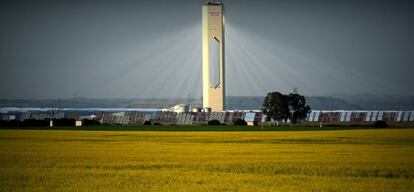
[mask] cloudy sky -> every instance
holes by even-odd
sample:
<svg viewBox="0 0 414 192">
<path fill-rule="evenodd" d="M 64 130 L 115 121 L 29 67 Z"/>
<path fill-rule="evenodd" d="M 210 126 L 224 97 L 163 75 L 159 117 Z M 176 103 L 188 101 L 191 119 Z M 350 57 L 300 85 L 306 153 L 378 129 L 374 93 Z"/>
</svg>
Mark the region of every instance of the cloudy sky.
<svg viewBox="0 0 414 192">
<path fill-rule="evenodd" d="M 145 98 L 201 96 L 201 0 L 153 0 L 149 1 L 125 0 L 1 0 L 0 8 L 0 98 L 69 98 L 75 96 L 97 98 Z M 275 0 L 269 1 L 223 0 L 225 7 L 226 29 L 226 89 L 229 96 L 261 96 L 270 91 L 288 92 L 297 87 L 300 93 L 307 95 L 322 95 L 336 93 L 360 93 L 414 95 L 414 2 L 406 0 L 313 0 Z"/>
</svg>

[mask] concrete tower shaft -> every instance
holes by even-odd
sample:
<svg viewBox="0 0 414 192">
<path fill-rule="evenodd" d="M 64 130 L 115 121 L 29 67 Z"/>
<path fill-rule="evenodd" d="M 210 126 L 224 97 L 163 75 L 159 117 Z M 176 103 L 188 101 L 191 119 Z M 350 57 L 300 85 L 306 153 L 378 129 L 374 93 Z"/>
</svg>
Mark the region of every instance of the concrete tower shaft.
<svg viewBox="0 0 414 192">
<path fill-rule="evenodd" d="M 212 0 L 208 1 L 204 1 L 202 7 L 202 56 L 203 90 L 203 108 L 210 108 L 214 112 L 225 111 L 225 92 L 224 53 L 224 17 L 223 4 L 219 1 Z"/>
</svg>

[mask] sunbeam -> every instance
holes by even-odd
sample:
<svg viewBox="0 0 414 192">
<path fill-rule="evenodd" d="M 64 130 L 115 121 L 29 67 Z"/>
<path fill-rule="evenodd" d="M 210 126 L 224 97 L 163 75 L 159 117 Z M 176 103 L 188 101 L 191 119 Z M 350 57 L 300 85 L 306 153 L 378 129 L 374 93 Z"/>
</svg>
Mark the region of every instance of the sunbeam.
<svg viewBox="0 0 414 192">
<path fill-rule="evenodd" d="M 133 62 L 122 64 L 115 74 L 111 77 L 111 81 L 107 85 L 108 89 L 118 89 L 120 85 L 124 86 L 118 90 L 120 97 L 127 97 L 132 95 L 136 97 L 148 97 L 152 98 L 175 97 L 183 97 L 189 94 L 198 95 L 194 90 L 200 91 L 199 86 L 201 80 L 198 79 L 201 73 L 200 58 L 200 50 L 201 44 L 198 40 L 200 36 L 199 33 L 199 25 L 193 25 L 172 33 L 167 33 L 155 40 L 156 44 L 143 44 L 133 50 L 137 52 L 130 52 Z"/>
<path fill-rule="evenodd" d="M 379 92 L 384 89 L 393 91 L 393 86 L 382 79 L 368 78 L 356 68 L 351 68 L 339 61 L 325 59 L 323 58 L 274 40 L 268 39 L 250 32 L 242 27 L 235 26 L 228 22 L 226 32 L 228 53 L 227 64 L 229 95 L 243 95 L 248 96 L 263 95 L 270 90 L 277 90 L 285 92 L 289 92 L 295 87 L 299 88 L 303 93 L 313 95 L 350 91 L 355 92 Z"/>
</svg>

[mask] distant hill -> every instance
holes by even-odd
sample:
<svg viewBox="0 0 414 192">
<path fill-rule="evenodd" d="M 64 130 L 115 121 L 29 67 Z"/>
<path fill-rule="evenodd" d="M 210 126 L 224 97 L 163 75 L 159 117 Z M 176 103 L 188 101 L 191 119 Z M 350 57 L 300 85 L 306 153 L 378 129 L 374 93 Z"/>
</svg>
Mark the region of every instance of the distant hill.
<svg viewBox="0 0 414 192">
<path fill-rule="evenodd" d="M 311 96 L 313 97 L 306 97 L 307 102 L 311 107 L 312 109 L 317 110 L 361 110 L 364 109 L 360 106 L 353 103 L 348 102 L 341 99 L 330 97 Z"/>
<path fill-rule="evenodd" d="M 338 98 L 343 100 L 354 105 L 360 106 L 362 109 L 377 110 L 414 110 L 414 96 L 391 95 L 384 95 L 364 94 L 331 94 L 330 97 Z"/>
<path fill-rule="evenodd" d="M 0 99 L 0 107 L 37 107 L 41 108 L 50 107 L 73 108 L 166 108 L 181 103 L 190 103 L 196 107 L 201 107 L 201 99 L 147 99 L 134 98 L 128 99 L 104 99 L 82 98 L 73 98 L 71 99 L 63 99 L 59 101 L 51 99 Z M 414 110 L 414 96 L 398 96 L 376 95 L 361 94 L 357 95 L 338 95 L 322 96 L 307 96 L 306 99 L 311 108 L 315 110 Z M 263 101 L 264 97 L 242 97 L 230 96 L 226 98 L 226 106 L 228 110 L 249 110 L 260 109 Z"/>
<path fill-rule="evenodd" d="M 307 104 L 311 106 L 312 109 L 317 110 L 361 110 L 362 108 L 356 105 L 351 104 L 343 100 L 335 98 L 329 97 L 324 97 L 313 96 L 309 97 L 306 97 Z M 227 108 L 231 110 L 232 109 L 239 109 L 243 110 L 252 109 L 260 109 L 262 105 L 264 98 L 265 97 L 228 97 L 227 100 Z"/>
<path fill-rule="evenodd" d="M 82 98 L 75 98 L 71 99 L 63 99 L 59 101 L 58 99 L 0 99 L 0 107 L 29 107 L 40 108 L 51 107 L 55 108 L 59 107 L 64 108 L 161 108 L 177 104 L 178 103 L 186 103 L 184 99 L 121 99 L 104 99 Z"/>
</svg>

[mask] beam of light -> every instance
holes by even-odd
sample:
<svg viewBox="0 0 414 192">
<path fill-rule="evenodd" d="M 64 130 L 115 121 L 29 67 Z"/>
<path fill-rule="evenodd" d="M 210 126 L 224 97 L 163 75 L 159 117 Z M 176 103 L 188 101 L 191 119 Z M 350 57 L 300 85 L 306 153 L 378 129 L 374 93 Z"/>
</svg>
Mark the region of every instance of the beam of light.
<svg viewBox="0 0 414 192">
<path fill-rule="evenodd" d="M 257 35 L 244 28 L 233 25 L 227 21 L 226 31 L 227 45 L 227 68 L 226 66 L 227 77 L 228 95 L 262 95 L 271 90 L 276 90 L 284 92 L 290 92 L 295 87 L 297 87 L 306 94 L 313 94 L 340 93 L 349 92 L 372 93 L 379 92 L 384 89 L 393 90 L 393 86 L 382 80 L 368 78 L 357 69 L 349 68 L 344 64 L 337 61 L 327 60 L 319 56 L 314 55 L 302 50 L 289 46 L 285 43 Z"/>
<path fill-rule="evenodd" d="M 112 76 L 110 82 L 106 82 L 108 89 L 116 90 L 119 94 L 119 97 L 138 97 L 161 98 L 184 97 L 189 94 L 194 95 L 200 95 L 201 89 L 201 65 L 200 61 L 201 55 L 201 42 L 199 42 L 201 38 L 199 27 L 198 25 L 193 25 L 180 30 L 167 33 L 150 43 L 143 44 L 136 47 L 134 52 L 130 52 L 130 62 L 121 64 L 115 75 Z"/>
</svg>

